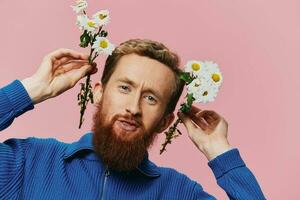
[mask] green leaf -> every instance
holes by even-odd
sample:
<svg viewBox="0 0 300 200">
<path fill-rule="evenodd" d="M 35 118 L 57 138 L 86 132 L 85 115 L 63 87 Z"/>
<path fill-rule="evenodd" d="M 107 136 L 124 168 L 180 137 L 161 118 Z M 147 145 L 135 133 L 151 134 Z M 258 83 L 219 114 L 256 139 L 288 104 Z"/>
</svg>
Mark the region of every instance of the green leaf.
<svg viewBox="0 0 300 200">
<path fill-rule="evenodd" d="M 186 82 L 189 82 L 190 78 L 190 74 L 187 72 L 183 72 L 182 74 L 181 72 L 180 79 L 181 79 Z"/>
<path fill-rule="evenodd" d="M 195 99 L 196 98 L 194 98 L 192 93 L 191 93 L 187 95 L 187 102 L 188 106 L 192 107 L 191 106 L 192 104 Z"/>
<path fill-rule="evenodd" d="M 84 33 L 80 36 L 80 45 L 79 46 L 84 48 L 88 46 L 90 41 L 91 41 L 91 38 L 87 31 L 85 29 Z"/>
<path fill-rule="evenodd" d="M 182 104 L 180 109 L 183 113 L 187 113 L 189 111 L 190 107 L 190 106 L 186 104 Z"/>
<path fill-rule="evenodd" d="M 187 86 L 189 84 L 197 77 L 192 74 L 192 77 L 190 73 L 191 72 L 182 72 L 180 76 L 180 79 L 184 80 L 186 83 Z"/>
<path fill-rule="evenodd" d="M 108 36 L 108 32 L 104 30 L 102 30 L 100 34 L 101 37 L 107 37 Z"/>
</svg>

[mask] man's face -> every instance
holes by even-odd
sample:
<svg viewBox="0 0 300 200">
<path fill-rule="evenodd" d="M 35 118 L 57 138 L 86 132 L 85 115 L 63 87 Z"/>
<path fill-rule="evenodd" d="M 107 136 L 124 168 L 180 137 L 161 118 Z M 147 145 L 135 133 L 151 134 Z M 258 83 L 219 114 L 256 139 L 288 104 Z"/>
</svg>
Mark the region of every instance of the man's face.
<svg viewBox="0 0 300 200">
<path fill-rule="evenodd" d="M 94 116 L 93 130 L 95 134 L 94 143 L 96 151 L 104 162 L 119 171 L 127 171 L 136 167 L 144 157 L 148 147 L 152 144 L 156 134 L 165 130 L 174 118 L 173 113 L 164 117 L 163 115 L 172 92 L 174 85 L 175 78 L 172 71 L 166 66 L 156 60 L 134 54 L 130 54 L 122 57 L 117 64 L 116 68 L 106 85 L 104 91 L 101 85 L 96 86 L 94 94 L 98 107 Z"/>
</svg>

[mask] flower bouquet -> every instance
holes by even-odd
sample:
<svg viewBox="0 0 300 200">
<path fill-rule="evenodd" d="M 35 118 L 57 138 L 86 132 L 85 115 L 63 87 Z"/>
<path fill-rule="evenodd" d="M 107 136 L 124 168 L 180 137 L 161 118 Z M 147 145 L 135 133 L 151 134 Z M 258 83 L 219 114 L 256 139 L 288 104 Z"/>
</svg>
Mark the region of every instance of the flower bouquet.
<svg viewBox="0 0 300 200">
<path fill-rule="evenodd" d="M 87 0 L 77 0 L 74 6 L 71 6 L 77 15 L 77 20 L 76 24 L 82 32 L 80 38 L 80 42 L 79 47 L 85 48 L 90 46 L 91 48 L 88 60 L 89 64 L 92 64 L 95 59 L 101 54 L 107 55 L 111 55 L 111 54 L 115 47 L 106 37 L 108 36 L 108 32 L 103 29 L 104 26 L 108 24 L 110 20 L 109 11 L 107 10 L 101 10 L 95 13 L 90 19 L 86 12 L 88 5 Z M 80 112 L 80 118 L 79 127 L 80 129 L 84 119 L 83 116 L 89 101 L 93 104 L 93 97 L 90 75 L 87 76 L 85 83 L 80 83 L 81 87 L 80 91 L 77 96 L 78 101 L 78 105 L 81 107 Z"/>
<path fill-rule="evenodd" d="M 180 76 L 180 78 L 184 81 L 187 86 L 187 90 L 186 101 L 185 103 L 181 104 L 180 111 L 184 113 L 188 112 L 194 102 L 199 103 L 205 103 L 214 101 L 216 96 L 223 81 L 223 77 L 217 64 L 210 61 L 203 61 L 205 62 L 195 60 L 191 60 L 185 65 L 184 70 Z M 169 131 L 164 132 L 166 137 L 165 141 L 162 145 L 160 152 L 161 155 L 166 149 L 166 145 L 171 143 L 172 139 L 177 137 L 182 134 L 176 126 L 182 121 L 178 118 L 173 125 L 167 130 Z"/>
</svg>

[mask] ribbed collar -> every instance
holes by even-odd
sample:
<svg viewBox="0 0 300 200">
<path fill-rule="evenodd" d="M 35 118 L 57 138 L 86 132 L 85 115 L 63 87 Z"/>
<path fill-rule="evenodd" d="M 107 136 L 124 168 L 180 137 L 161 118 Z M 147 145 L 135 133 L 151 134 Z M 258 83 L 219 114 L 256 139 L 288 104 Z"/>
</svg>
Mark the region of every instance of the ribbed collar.
<svg viewBox="0 0 300 200">
<path fill-rule="evenodd" d="M 67 160 L 73 158 L 77 156 L 82 155 L 82 153 L 88 153 L 89 151 L 88 159 L 91 160 L 97 160 L 101 162 L 97 155 L 95 153 L 92 142 L 94 132 L 88 132 L 80 138 L 77 142 L 73 142 L 72 144 L 68 145 L 67 149 L 65 151 L 64 159 Z M 160 173 L 157 166 L 152 162 L 148 159 L 148 151 L 147 153 L 140 165 L 137 168 L 142 174 L 148 177 L 154 178 L 160 176 Z M 89 152 L 93 151 L 92 152 L 92 153 Z"/>
</svg>

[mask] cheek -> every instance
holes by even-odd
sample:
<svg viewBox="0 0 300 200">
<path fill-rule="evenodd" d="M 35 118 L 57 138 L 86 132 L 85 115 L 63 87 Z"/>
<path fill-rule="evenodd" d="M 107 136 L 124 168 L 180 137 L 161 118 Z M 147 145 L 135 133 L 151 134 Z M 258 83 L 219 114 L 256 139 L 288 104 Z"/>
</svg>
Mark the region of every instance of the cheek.
<svg viewBox="0 0 300 200">
<path fill-rule="evenodd" d="M 109 108 L 111 110 L 115 112 L 119 113 L 123 111 L 122 109 L 124 109 L 125 111 L 126 98 L 118 93 L 116 92 L 111 92 L 107 97 L 106 102 L 107 100 L 107 105 Z"/>
<path fill-rule="evenodd" d="M 119 94 L 115 92 L 112 92 L 114 91 L 106 93 L 103 97 L 103 110 L 106 114 L 106 119 L 107 117 L 110 122 L 114 116 L 118 114 L 123 114 L 125 113 L 126 99 Z"/>
<path fill-rule="evenodd" d="M 113 116 L 114 116 L 115 113 L 118 113 L 117 110 L 115 103 L 111 97 L 107 95 L 108 96 L 103 96 L 102 108 L 102 112 L 105 116 L 105 120 L 107 121 L 111 121 Z"/>
<path fill-rule="evenodd" d="M 162 113 L 160 113 L 160 112 L 156 110 L 156 111 L 149 112 L 144 114 L 144 119 L 143 119 L 145 127 L 148 130 L 152 130 L 152 131 L 156 129 L 161 121 L 161 117 Z"/>
</svg>

